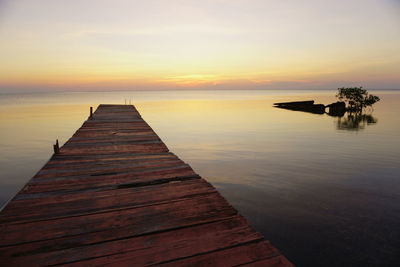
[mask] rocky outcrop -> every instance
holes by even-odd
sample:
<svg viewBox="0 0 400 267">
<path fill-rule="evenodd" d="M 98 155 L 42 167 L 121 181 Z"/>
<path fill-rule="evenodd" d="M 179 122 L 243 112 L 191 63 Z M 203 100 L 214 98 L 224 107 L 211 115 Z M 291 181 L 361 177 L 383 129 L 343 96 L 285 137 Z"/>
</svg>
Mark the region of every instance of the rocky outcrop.
<svg viewBox="0 0 400 267">
<path fill-rule="evenodd" d="M 291 110 L 308 112 L 318 114 L 324 114 L 325 112 L 325 105 L 321 104 L 314 104 L 314 100 L 309 100 L 311 101 L 302 101 L 288 102 L 274 103 L 275 107 L 287 109 Z"/>
</svg>

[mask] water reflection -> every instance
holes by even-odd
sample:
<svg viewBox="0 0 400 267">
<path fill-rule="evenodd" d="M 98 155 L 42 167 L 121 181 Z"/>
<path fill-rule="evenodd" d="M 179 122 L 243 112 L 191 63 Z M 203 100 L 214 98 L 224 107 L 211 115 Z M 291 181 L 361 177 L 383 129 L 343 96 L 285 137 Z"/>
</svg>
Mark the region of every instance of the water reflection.
<svg viewBox="0 0 400 267">
<path fill-rule="evenodd" d="M 336 124 L 337 130 L 343 130 L 356 131 L 364 129 L 367 125 L 376 124 L 378 119 L 371 114 L 367 114 L 362 112 L 354 112 L 346 111 L 344 105 L 339 107 L 339 104 L 344 102 L 337 102 L 327 106 L 320 104 L 314 104 L 314 101 L 296 101 L 298 102 L 276 103 L 274 104 L 276 108 L 284 109 L 322 115 L 325 114 L 337 118 Z M 328 107 L 328 112 L 324 111 Z"/>
<path fill-rule="evenodd" d="M 356 131 L 364 129 L 367 125 L 376 124 L 378 120 L 378 119 L 370 114 L 356 113 L 347 113 L 346 116 L 340 117 L 338 118 L 337 123 L 336 125 L 338 130 L 343 130 Z"/>
</svg>

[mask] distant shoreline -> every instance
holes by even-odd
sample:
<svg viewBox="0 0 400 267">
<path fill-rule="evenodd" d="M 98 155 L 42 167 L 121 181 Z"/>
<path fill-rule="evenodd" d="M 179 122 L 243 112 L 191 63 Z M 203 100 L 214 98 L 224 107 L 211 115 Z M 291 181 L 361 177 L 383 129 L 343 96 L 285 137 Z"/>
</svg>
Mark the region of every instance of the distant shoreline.
<svg viewBox="0 0 400 267">
<path fill-rule="evenodd" d="M 49 94 L 49 93 L 53 94 L 76 93 L 111 93 L 116 92 L 114 93 L 129 92 L 157 92 L 180 91 L 184 92 L 195 91 L 199 92 L 206 91 L 204 92 L 216 91 L 273 91 L 296 91 L 300 92 L 309 91 L 336 91 L 338 88 L 332 89 L 240 89 L 236 88 L 228 89 L 198 89 L 190 88 L 180 89 L 142 89 L 120 90 L 93 90 L 71 91 L 64 90 L 60 91 L 32 91 L 10 92 L 1 92 L 0 90 L 0 95 L 10 95 L 33 94 Z M 382 92 L 387 91 L 400 91 L 400 89 L 376 89 L 366 88 L 367 90 L 372 92 L 374 91 L 378 91 Z"/>
</svg>

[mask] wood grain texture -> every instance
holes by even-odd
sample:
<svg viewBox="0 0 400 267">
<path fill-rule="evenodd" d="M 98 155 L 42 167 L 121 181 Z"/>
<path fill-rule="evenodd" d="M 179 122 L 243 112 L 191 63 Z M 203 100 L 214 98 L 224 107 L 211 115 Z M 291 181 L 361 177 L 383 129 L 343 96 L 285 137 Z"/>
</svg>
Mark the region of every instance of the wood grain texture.
<svg viewBox="0 0 400 267">
<path fill-rule="evenodd" d="M 105 265 L 122 266 L 145 266 L 152 265 L 175 266 L 293 266 L 290 262 L 259 233 L 253 230 L 245 219 L 207 182 L 199 176 L 185 163 L 170 151 L 132 105 L 100 105 L 93 114 L 43 167 L 0 212 L 0 266 L 35 266 L 58 265 L 89 266 Z"/>
</svg>

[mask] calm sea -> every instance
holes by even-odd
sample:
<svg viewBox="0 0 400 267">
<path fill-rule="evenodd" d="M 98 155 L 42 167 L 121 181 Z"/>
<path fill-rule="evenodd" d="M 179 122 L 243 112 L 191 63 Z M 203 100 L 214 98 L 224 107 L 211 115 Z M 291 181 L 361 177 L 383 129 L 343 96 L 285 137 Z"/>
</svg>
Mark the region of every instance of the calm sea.
<svg viewBox="0 0 400 267">
<path fill-rule="evenodd" d="M 140 92 L 4 94 L 0 94 L 0 203 L 4 204 L 39 170 L 52 154 L 52 145 L 57 138 L 63 144 L 78 129 L 88 115 L 90 106 L 96 106 L 101 103 L 123 103 L 131 101 L 171 150 L 188 163 L 202 176 L 214 185 L 250 222 L 258 230 L 292 261 L 299 266 L 400 266 L 400 91 L 372 91 L 382 99 L 374 107 L 374 111 L 363 117 L 337 117 L 273 108 L 271 103 L 298 100 L 314 100 L 318 103 L 328 104 L 335 101 L 335 91 L 261 91 L 168 91 Z"/>
</svg>

